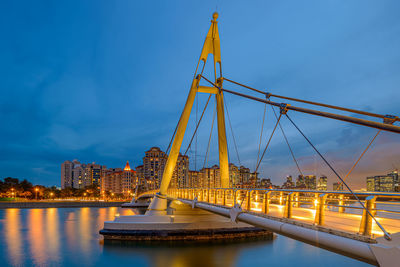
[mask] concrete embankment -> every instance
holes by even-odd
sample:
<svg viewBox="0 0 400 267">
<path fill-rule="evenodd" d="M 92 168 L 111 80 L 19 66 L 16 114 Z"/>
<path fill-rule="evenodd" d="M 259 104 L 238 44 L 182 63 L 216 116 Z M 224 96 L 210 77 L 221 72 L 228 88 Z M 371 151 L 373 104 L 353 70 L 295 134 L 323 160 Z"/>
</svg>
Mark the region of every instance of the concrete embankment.
<svg viewBox="0 0 400 267">
<path fill-rule="evenodd" d="M 0 202 L 0 209 L 15 208 L 61 208 L 84 207 L 120 207 L 124 202 L 112 202 L 90 201 L 47 201 L 49 202 L 41 201 L 35 202 Z"/>
</svg>

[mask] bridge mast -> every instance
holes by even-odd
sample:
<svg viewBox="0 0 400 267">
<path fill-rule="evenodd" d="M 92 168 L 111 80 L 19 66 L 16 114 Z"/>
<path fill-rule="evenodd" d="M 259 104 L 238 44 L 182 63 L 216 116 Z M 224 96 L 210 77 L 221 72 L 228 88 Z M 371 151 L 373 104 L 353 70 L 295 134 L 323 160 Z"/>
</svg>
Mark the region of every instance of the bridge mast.
<svg viewBox="0 0 400 267">
<path fill-rule="evenodd" d="M 202 92 L 211 93 L 216 95 L 217 109 L 218 135 L 221 182 L 221 187 L 229 188 L 229 169 L 227 145 L 224 111 L 223 92 L 220 90 L 209 90 L 205 91 L 199 90 L 200 75 L 197 75 L 197 71 L 201 61 L 203 61 L 203 71 L 209 54 L 213 54 L 215 83 L 222 89 L 222 72 L 221 63 L 220 42 L 217 24 L 218 13 L 214 12 L 210 28 L 206 37 L 200 57 L 196 69 L 196 71 L 186 103 L 180 119 L 163 174 L 159 192 L 150 205 L 146 214 L 163 214 L 166 212 L 167 202 L 164 196 L 167 192 L 178 158 L 180 149 L 186 129 L 195 98 L 197 92 Z M 217 62 L 219 67 L 219 74 L 217 77 Z"/>
</svg>

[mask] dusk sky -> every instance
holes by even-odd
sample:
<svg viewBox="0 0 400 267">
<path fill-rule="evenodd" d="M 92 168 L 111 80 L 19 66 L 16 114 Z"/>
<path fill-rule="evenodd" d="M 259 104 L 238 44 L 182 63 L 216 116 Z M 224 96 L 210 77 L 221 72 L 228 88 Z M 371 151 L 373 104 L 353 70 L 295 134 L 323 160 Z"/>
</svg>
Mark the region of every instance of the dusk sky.
<svg viewBox="0 0 400 267">
<path fill-rule="evenodd" d="M 141 165 L 144 152 L 154 145 L 165 151 L 184 106 L 198 58 L 214 11 L 218 11 L 223 73 L 225 77 L 273 93 L 378 113 L 400 115 L 400 1 L 115 1 L 95 1 L 0 1 L 0 122 L 0 179 L 9 176 L 47 185 L 60 185 L 60 166 L 63 161 L 77 159 L 84 163 L 94 162 L 111 167 L 123 167 L 128 159 L 132 167 Z M 291 112 L 290 116 L 328 159 L 341 175 L 345 175 L 377 130 L 304 114 Z M 253 171 L 255 166 L 264 104 L 225 94 L 225 98 L 238 148 L 241 163 Z M 349 179 L 349 183 L 354 189 L 365 188 L 365 176 L 383 174 L 400 167 L 400 135 L 383 131 Z M 280 185 L 286 175 L 299 175 L 281 133 L 278 128 L 260 168 L 261 177 L 268 178 Z M 282 124 L 304 174 L 327 175 L 329 188 L 337 179 L 288 121 L 283 117 Z M 212 105 L 207 110 L 198 135 L 196 168 L 203 167 L 215 101 Z M 266 120 L 262 144 L 264 148 L 275 121 L 271 107 L 267 107 Z M 219 162 L 215 126 L 208 167 Z M 238 165 L 229 124 L 226 118 L 230 161 Z M 185 150 L 194 128 L 196 111 L 194 107 L 181 152 Z M 203 94 L 198 99 L 198 117 L 202 110 L 207 96 Z M 212 79 L 211 56 L 205 74 Z M 194 169 L 194 146 L 190 153 L 190 167 Z M 226 82 L 226 89 L 240 89 Z"/>
</svg>

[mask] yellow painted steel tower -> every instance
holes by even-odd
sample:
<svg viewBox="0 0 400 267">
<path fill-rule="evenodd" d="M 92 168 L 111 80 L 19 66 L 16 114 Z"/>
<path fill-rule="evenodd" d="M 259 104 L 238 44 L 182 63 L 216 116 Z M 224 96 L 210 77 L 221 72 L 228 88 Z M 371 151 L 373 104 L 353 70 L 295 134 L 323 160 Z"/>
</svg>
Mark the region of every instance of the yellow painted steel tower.
<svg viewBox="0 0 400 267">
<path fill-rule="evenodd" d="M 186 103 L 180 119 L 163 174 L 159 192 L 154 198 L 147 211 L 146 214 L 166 214 L 167 201 L 164 197 L 168 188 L 174 171 L 181 146 L 187 126 L 195 98 L 197 93 L 204 93 L 215 94 L 217 106 L 218 140 L 219 148 L 219 156 L 221 180 L 221 187 L 225 188 L 229 187 L 229 169 L 227 143 L 226 134 L 224 110 L 224 103 L 223 94 L 221 90 L 223 81 L 222 75 L 220 41 L 217 23 L 218 13 L 214 12 L 212 17 L 210 29 L 207 34 L 197 66 Z M 213 54 L 215 87 L 199 86 L 200 79 L 207 61 L 209 54 Z M 201 74 L 197 73 L 201 61 L 203 64 Z"/>
</svg>

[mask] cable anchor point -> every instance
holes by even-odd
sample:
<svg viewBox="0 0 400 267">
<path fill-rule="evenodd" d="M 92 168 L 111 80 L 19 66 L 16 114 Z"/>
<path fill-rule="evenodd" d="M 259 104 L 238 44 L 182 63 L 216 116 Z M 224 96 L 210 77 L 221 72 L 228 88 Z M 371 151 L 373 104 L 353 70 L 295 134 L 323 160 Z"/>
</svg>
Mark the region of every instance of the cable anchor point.
<svg viewBox="0 0 400 267">
<path fill-rule="evenodd" d="M 397 116 L 391 115 L 385 115 L 383 121 L 383 123 L 388 124 L 393 124 L 396 120 L 400 120 L 399 119 Z"/>
<path fill-rule="evenodd" d="M 285 115 L 286 115 L 286 114 L 288 110 L 288 106 L 290 106 L 290 104 L 282 103 L 280 105 L 280 114 Z"/>
</svg>

